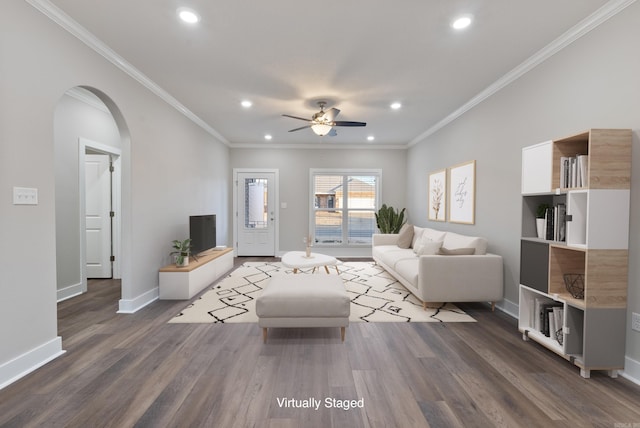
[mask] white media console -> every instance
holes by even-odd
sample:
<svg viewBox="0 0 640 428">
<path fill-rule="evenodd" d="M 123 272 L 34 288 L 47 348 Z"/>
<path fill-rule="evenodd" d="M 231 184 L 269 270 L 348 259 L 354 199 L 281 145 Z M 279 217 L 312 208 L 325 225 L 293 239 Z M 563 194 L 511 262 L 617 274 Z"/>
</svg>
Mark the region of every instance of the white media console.
<svg viewBox="0 0 640 428">
<path fill-rule="evenodd" d="M 191 260 L 188 266 L 184 267 L 178 267 L 174 264 L 163 267 L 159 272 L 159 299 L 174 300 L 189 299 L 211 284 L 221 276 L 233 268 L 233 251 L 230 247 L 225 249 L 211 251 L 207 254 L 199 256 L 197 260 Z"/>
</svg>

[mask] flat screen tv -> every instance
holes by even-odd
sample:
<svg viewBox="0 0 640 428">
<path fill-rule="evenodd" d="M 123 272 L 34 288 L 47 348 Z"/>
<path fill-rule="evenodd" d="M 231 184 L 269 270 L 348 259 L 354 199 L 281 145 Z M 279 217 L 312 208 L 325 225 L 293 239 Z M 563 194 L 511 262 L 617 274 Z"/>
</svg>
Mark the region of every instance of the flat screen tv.
<svg viewBox="0 0 640 428">
<path fill-rule="evenodd" d="M 212 214 L 210 215 L 204 215 L 190 216 L 189 225 L 190 236 L 192 247 L 192 253 L 198 254 L 213 248 L 216 247 L 216 216 Z"/>
</svg>

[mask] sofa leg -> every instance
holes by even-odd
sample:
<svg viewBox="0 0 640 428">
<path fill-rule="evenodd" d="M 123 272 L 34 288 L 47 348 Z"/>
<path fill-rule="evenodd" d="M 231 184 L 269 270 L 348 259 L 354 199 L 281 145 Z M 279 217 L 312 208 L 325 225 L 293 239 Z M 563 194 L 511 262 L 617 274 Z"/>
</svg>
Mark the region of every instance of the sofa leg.
<svg viewBox="0 0 640 428">
<path fill-rule="evenodd" d="M 345 340 L 346 331 L 346 327 L 342 326 L 344 327 L 341 327 L 341 341 L 344 342 Z"/>
<path fill-rule="evenodd" d="M 263 329 L 263 343 L 265 343 L 266 345 L 268 333 L 268 329 L 266 327 L 264 328 Z"/>
<path fill-rule="evenodd" d="M 491 302 L 491 309 L 493 313 L 495 310 L 495 308 L 496 302 Z"/>
<path fill-rule="evenodd" d="M 428 302 L 424 301 L 422 303 L 423 310 L 426 311 L 427 307 L 427 303 Z"/>
</svg>

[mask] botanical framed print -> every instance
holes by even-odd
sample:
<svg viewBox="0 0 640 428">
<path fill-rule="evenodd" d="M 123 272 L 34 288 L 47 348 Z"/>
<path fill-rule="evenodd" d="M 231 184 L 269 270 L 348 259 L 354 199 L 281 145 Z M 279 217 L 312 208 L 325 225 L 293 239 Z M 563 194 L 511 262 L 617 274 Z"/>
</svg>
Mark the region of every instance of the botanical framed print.
<svg viewBox="0 0 640 428">
<path fill-rule="evenodd" d="M 475 160 L 454 166 L 449 168 L 449 222 L 456 223 L 471 224 L 475 224 Z"/>
<path fill-rule="evenodd" d="M 429 174 L 428 199 L 428 219 L 434 221 L 446 221 L 446 195 L 447 191 L 446 184 L 446 170 L 443 169 Z"/>
</svg>

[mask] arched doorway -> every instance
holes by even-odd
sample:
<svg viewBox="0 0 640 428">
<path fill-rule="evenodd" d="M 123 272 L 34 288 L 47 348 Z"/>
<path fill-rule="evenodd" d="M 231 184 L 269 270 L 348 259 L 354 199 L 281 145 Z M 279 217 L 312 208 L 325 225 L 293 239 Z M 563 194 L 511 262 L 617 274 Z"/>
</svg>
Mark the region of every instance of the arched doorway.
<svg viewBox="0 0 640 428">
<path fill-rule="evenodd" d="M 129 131 L 119 109 L 110 97 L 95 88 L 84 86 L 78 86 L 68 90 L 59 100 L 54 113 L 54 132 L 56 191 L 56 219 L 57 297 L 59 301 L 87 292 L 87 279 L 92 277 L 122 279 L 121 295 L 126 293 L 128 272 L 122 264 L 126 243 L 122 231 L 128 221 L 122 214 L 128 207 L 128 173 L 124 171 L 130 151 Z M 99 205 L 105 212 L 96 217 L 94 207 Z M 96 180 L 96 175 L 108 175 L 106 183 L 103 178 Z"/>
</svg>

